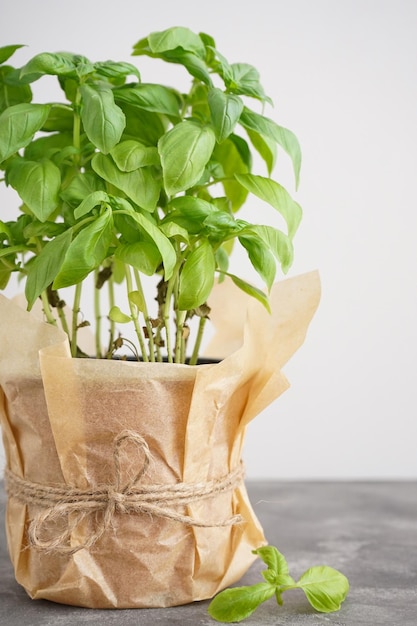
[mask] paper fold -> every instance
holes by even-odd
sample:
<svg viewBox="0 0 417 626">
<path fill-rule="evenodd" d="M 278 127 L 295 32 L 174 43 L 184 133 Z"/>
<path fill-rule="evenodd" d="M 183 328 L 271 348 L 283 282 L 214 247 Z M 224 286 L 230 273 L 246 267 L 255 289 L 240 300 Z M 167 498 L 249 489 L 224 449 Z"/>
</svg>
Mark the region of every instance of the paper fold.
<svg viewBox="0 0 417 626">
<path fill-rule="evenodd" d="M 0 385 L 2 392 L 0 411 L 8 466 L 17 476 L 43 484 L 63 484 L 80 490 L 114 483 L 113 443 L 115 436 L 127 428 L 145 438 L 153 459 L 141 485 L 195 483 L 217 479 L 238 466 L 247 424 L 289 386 L 281 369 L 302 343 L 321 296 L 317 271 L 275 284 L 271 293 L 271 315 L 258 302 L 235 292 L 227 284 L 218 285 L 212 296 L 223 304 L 212 314 L 217 333 L 207 350 L 210 355 L 225 358 L 214 365 L 189 366 L 71 358 L 64 333 L 35 319 L 0 296 Z M 41 553 L 28 545 L 24 527 L 37 513 L 37 507 L 26 506 L 11 495 L 8 502 L 7 521 L 9 548 L 17 579 L 31 597 L 84 606 L 108 608 L 116 607 L 167 606 L 208 598 L 240 578 L 254 559 L 251 550 L 265 543 L 262 529 L 251 507 L 243 482 L 232 492 L 190 504 L 180 512 L 197 520 L 211 521 L 240 513 L 245 523 L 224 528 L 185 526 L 178 522 L 145 515 L 115 515 L 112 526 L 90 551 L 83 549 L 71 555 Z M 75 528 L 71 540 L 75 546 L 91 534 L 95 516 L 89 516 Z M 141 461 L 127 450 L 123 470 L 128 478 Z"/>
</svg>

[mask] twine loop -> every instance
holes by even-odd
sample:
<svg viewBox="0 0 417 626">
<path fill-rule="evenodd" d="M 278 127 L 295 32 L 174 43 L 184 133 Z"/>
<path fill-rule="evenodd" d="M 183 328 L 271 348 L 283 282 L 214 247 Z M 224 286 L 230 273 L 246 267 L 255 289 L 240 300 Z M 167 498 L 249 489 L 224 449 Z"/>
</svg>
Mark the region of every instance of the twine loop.
<svg viewBox="0 0 417 626">
<path fill-rule="evenodd" d="M 45 485 L 20 478 L 8 468 L 5 473 L 8 495 L 27 505 L 33 505 L 40 509 L 30 524 L 28 533 L 30 545 L 41 550 L 73 554 L 82 549 L 90 549 L 112 525 L 115 514 L 148 514 L 155 517 L 169 519 L 186 525 L 204 528 L 232 526 L 243 521 L 239 514 L 213 522 L 202 521 L 176 511 L 178 506 L 185 506 L 235 489 L 243 479 L 243 469 L 242 464 L 221 478 L 199 483 L 188 483 L 140 485 L 152 459 L 148 444 L 139 433 L 126 429 L 113 440 L 113 456 L 115 479 L 114 484 L 83 490 L 63 485 Z M 134 444 L 143 457 L 143 461 L 135 475 L 122 486 L 122 448 L 128 443 Z M 96 518 L 95 529 L 86 540 L 75 545 L 71 544 L 72 536 L 86 518 L 94 514 Z M 50 525 L 66 519 L 64 531 L 60 532 L 55 528 L 52 539 Z"/>
</svg>

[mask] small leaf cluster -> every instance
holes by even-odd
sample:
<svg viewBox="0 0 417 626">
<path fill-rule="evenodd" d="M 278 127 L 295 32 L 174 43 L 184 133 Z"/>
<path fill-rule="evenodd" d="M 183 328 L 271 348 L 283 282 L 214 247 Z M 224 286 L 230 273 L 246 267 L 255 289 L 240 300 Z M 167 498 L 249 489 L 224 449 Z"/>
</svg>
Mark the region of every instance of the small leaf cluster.
<svg viewBox="0 0 417 626">
<path fill-rule="evenodd" d="M 328 566 L 314 566 L 309 569 L 296 581 L 290 576 L 287 562 L 284 556 L 273 546 L 265 546 L 253 551 L 267 564 L 267 569 L 262 572 L 264 581 L 250 586 L 230 588 L 219 593 L 211 602 L 208 609 L 209 614 L 218 621 L 227 623 L 232 622 L 239 622 L 251 615 L 261 603 L 275 596 L 278 606 L 283 604 L 282 596 L 283 592 L 292 589 L 302 589 L 312 607 L 318 611 L 327 613 L 339 610 L 349 591 L 349 583 L 347 578 L 340 572 Z"/>
<path fill-rule="evenodd" d="M 290 157 L 297 187 L 301 163 L 301 150 L 295 135 L 247 103 L 263 106 L 271 102 L 262 87 L 257 69 L 246 63 L 229 63 L 216 47 L 213 37 L 177 26 L 141 39 L 133 47 L 133 56 L 147 56 L 182 66 L 191 78 L 187 94 L 170 86 L 142 81 L 140 71 L 134 64 L 115 61 L 93 62 L 78 53 L 38 53 L 19 69 L 9 63 L 20 44 L 0 47 L 0 168 L 4 173 L 3 181 L 17 192 L 22 202 L 15 221 L 0 221 L 0 290 L 5 288 L 13 271 L 25 279 L 25 291 L 29 310 L 40 297 L 48 322 L 61 323 L 69 336 L 74 357 L 78 355 L 77 338 L 83 282 L 93 274 L 95 290 L 97 356 L 101 356 L 100 319 L 106 316 L 110 321 L 109 357 L 116 347 L 115 323 L 132 322 L 137 333 L 139 358 L 160 361 L 164 350 L 170 361 L 185 362 L 190 318 L 199 316 L 199 331 L 192 355 L 192 363 L 197 357 L 204 323 L 209 313 L 208 300 L 215 281 L 229 275 L 236 285 L 268 307 L 267 293 L 275 279 L 278 266 L 287 273 L 293 259 L 293 240 L 302 216 L 301 208 L 281 184 L 271 177 L 279 147 Z M 251 193 L 270 205 L 286 229 L 260 224 L 256 218 L 250 223 L 236 216 Z M 259 289 L 229 271 L 229 258 L 235 243 L 243 247 L 266 289 Z M 34 103 L 31 85 L 46 76 L 55 77 L 63 97 L 61 102 Z M 152 314 L 143 292 L 142 276 L 158 276 L 157 313 Z M 72 324 L 67 325 L 60 289 L 75 288 Z M 127 312 L 114 301 L 114 284 L 126 285 Z M 254 174 L 252 168 L 255 152 L 265 164 L 266 175 Z M 102 313 L 100 294 L 107 284 L 109 311 Z"/>
</svg>

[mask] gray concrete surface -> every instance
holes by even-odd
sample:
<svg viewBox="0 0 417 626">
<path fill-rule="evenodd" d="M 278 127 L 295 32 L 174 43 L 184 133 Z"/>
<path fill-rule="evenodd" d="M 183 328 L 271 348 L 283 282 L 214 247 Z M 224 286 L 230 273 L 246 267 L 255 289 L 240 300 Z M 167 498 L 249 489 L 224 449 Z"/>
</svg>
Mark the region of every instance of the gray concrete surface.
<svg viewBox="0 0 417 626">
<path fill-rule="evenodd" d="M 321 625 L 346 626 L 417 626 L 417 482 L 270 482 L 247 483 L 252 502 L 270 543 L 277 546 L 288 560 L 291 574 L 296 578 L 312 565 L 326 564 L 342 571 L 350 579 L 351 591 L 340 612 L 320 615 L 311 608 L 300 589 L 284 593 L 284 607 L 278 607 L 274 600 L 268 601 L 243 623 L 247 626 L 317 626 Z M 217 623 L 207 615 L 207 601 L 166 609 L 119 610 L 104 611 L 69 607 L 43 601 L 31 601 L 16 583 L 7 554 L 4 531 L 4 516 L 5 496 L 2 484 L 0 490 L 1 517 L 0 548 L 0 624 L 6 626 L 75 626 L 79 624 L 109 626 L 213 626 Z M 258 581 L 263 565 L 258 561 L 239 584 L 249 584 Z"/>
</svg>

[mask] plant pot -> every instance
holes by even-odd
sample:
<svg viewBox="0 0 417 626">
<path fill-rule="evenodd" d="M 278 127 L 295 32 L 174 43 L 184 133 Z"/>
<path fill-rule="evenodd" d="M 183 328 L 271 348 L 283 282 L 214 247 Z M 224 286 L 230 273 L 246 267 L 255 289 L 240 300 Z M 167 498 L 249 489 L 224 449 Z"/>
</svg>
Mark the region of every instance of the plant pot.
<svg viewBox="0 0 417 626">
<path fill-rule="evenodd" d="M 9 361 L 0 360 L 0 381 L 3 397 L 0 407 L 7 460 L 8 502 L 6 524 L 9 549 L 17 580 L 32 598 L 95 608 L 167 607 L 207 598 L 240 579 L 254 559 L 252 550 L 265 543 L 263 532 L 250 504 L 242 476 L 241 454 L 247 423 L 289 386 L 280 368 L 301 343 L 319 299 L 318 279 L 315 274 L 277 290 L 277 297 L 289 296 L 279 311 L 268 317 L 255 302 L 249 306 L 243 346 L 218 363 L 194 366 L 153 363 L 135 363 L 71 358 L 61 331 L 40 322 L 0 297 L 0 328 L 9 328 L 3 346 L 16 349 Z"/>
<path fill-rule="evenodd" d="M 46 511 L 51 514 L 37 528 L 36 542 L 32 546 L 25 535 L 29 521 L 46 510 L 21 497 L 19 483 L 9 474 L 8 534 L 11 545 L 21 546 L 15 555 L 16 576 L 31 597 L 90 607 L 113 608 L 169 606 L 209 597 L 241 576 L 252 561 L 250 549 L 264 543 L 263 535 L 249 507 L 244 486 L 235 481 L 235 488 L 193 501 L 184 506 L 168 488 L 182 484 L 191 485 L 222 479 L 233 469 L 230 464 L 240 461 L 238 455 L 230 455 L 234 443 L 232 434 L 238 430 L 238 411 L 217 413 L 215 424 L 202 423 L 192 442 L 187 441 L 187 424 L 197 368 L 178 366 L 68 360 L 58 364 L 55 357 L 52 372 L 61 374 L 44 382 L 48 399 L 48 411 L 42 404 L 42 382 L 23 380 L 15 385 L 16 401 L 9 404 L 9 418 L 14 424 L 14 436 L 20 443 L 18 459 L 9 454 L 13 476 L 20 476 L 19 457 L 32 459 L 32 432 L 37 433 L 39 448 L 29 473 L 25 466 L 25 478 L 35 485 L 30 495 L 33 499 L 37 485 L 67 485 L 79 490 L 124 492 L 125 488 L 134 493 L 150 488 L 149 501 L 143 502 L 143 510 L 123 513 L 116 507 L 107 526 L 103 528 L 107 507 L 97 508 L 90 514 L 79 494 L 77 507 L 54 511 L 53 496 Z M 147 446 L 150 454 L 149 466 L 139 480 L 134 480 L 146 461 Z M 229 523 L 243 508 L 247 509 L 243 523 Z M 90 547 L 79 548 L 93 539 L 98 530 L 101 535 Z M 166 493 L 154 500 L 160 485 Z M 25 413 L 25 424 L 18 428 L 19 418 Z M 15 446 L 6 433 L 9 451 Z M 74 523 L 74 528 L 67 537 L 66 528 Z M 161 513 L 153 511 L 152 504 L 161 509 Z M 30 420 L 31 432 L 24 435 Z M 34 396 L 36 409 L 31 416 Z M 16 525 L 15 518 L 26 521 Z M 63 531 L 65 537 L 57 541 Z"/>
</svg>

